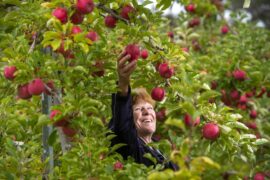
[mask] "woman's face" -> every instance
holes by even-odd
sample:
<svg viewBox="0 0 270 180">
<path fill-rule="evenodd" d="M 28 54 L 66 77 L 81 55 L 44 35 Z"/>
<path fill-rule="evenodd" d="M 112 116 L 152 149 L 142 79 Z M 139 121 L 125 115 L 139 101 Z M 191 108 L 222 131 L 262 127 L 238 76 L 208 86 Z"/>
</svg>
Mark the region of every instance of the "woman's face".
<svg viewBox="0 0 270 180">
<path fill-rule="evenodd" d="M 150 103 L 143 101 L 139 101 L 137 104 L 133 105 L 133 113 L 134 121 L 137 131 L 139 135 L 151 135 L 155 132 L 156 128 L 156 114 L 153 107 Z"/>
</svg>

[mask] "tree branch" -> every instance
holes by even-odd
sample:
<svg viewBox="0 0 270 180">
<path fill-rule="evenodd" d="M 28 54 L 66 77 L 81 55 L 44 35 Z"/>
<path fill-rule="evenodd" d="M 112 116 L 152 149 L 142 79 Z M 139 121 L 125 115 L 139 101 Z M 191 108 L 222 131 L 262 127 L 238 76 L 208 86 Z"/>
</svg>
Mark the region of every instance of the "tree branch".
<svg viewBox="0 0 270 180">
<path fill-rule="evenodd" d="M 103 5 L 105 4 L 100 3 L 96 5 L 97 8 L 102 10 L 110 14 L 114 17 L 126 23 L 127 24 L 129 24 L 129 21 L 127 19 L 123 18 L 117 14 L 111 9 L 106 7 L 106 6 Z"/>
</svg>

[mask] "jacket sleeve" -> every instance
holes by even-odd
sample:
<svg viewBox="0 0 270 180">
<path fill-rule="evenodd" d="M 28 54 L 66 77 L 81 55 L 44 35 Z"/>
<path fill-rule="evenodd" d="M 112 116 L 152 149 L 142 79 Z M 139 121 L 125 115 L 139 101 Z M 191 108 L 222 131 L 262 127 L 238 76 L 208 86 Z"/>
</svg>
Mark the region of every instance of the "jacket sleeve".
<svg viewBox="0 0 270 180">
<path fill-rule="evenodd" d="M 129 87 L 127 96 L 122 96 L 118 93 L 114 94 L 112 94 L 112 107 L 111 105 L 112 111 L 112 118 L 109 124 L 109 128 L 118 136 L 127 144 L 130 146 L 132 146 L 136 145 L 137 137 L 136 129 L 133 121 L 132 102 L 131 91 L 130 87 Z"/>
</svg>

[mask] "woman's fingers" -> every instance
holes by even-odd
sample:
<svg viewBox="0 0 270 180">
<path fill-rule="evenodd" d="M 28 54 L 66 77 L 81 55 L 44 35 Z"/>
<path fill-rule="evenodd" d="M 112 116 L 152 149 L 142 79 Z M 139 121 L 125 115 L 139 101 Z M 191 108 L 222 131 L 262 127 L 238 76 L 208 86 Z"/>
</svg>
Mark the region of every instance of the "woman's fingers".
<svg viewBox="0 0 270 180">
<path fill-rule="evenodd" d="M 127 55 L 123 57 L 118 61 L 118 68 L 120 68 L 120 69 L 124 67 L 126 63 L 130 58 L 130 55 Z"/>
<path fill-rule="evenodd" d="M 124 52 L 126 51 L 122 51 L 118 57 L 117 59 L 118 61 L 124 57 L 126 53 Z"/>
<path fill-rule="evenodd" d="M 129 75 L 134 71 L 137 65 L 137 61 L 133 61 L 131 62 L 124 67 L 123 66 L 122 72 Z"/>
</svg>

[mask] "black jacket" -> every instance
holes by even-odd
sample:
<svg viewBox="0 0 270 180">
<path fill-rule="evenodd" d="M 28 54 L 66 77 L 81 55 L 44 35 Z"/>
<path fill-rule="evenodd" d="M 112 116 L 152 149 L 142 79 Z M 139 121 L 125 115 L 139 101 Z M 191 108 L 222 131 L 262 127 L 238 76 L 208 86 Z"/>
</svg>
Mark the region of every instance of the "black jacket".
<svg viewBox="0 0 270 180">
<path fill-rule="evenodd" d="M 155 165 L 152 161 L 144 157 L 144 153 L 150 153 L 157 161 L 157 163 L 164 163 L 165 159 L 159 150 L 157 150 L 148 146 L 138 137 L 133 119 L 132 104 L 131 91 L 129 87 L 128 96 L 121 96 L 118 94 L 112 94 L 112 118 L 109 124 L 109 128 L 118 136 L 112 139 L 112 146 L 116 144 L 123 143 L 127 144 L 127 146 L 123 146 L 116 151 L 121 154 L 125 160 L 129 156 L 133 157 L 136 162 L 144 164 L 147 166 Z M 166 168 L 170 168 L 174 170 L 179 170 L 178 166 L 170 161 L 164 164 Z"/>
</svg>

